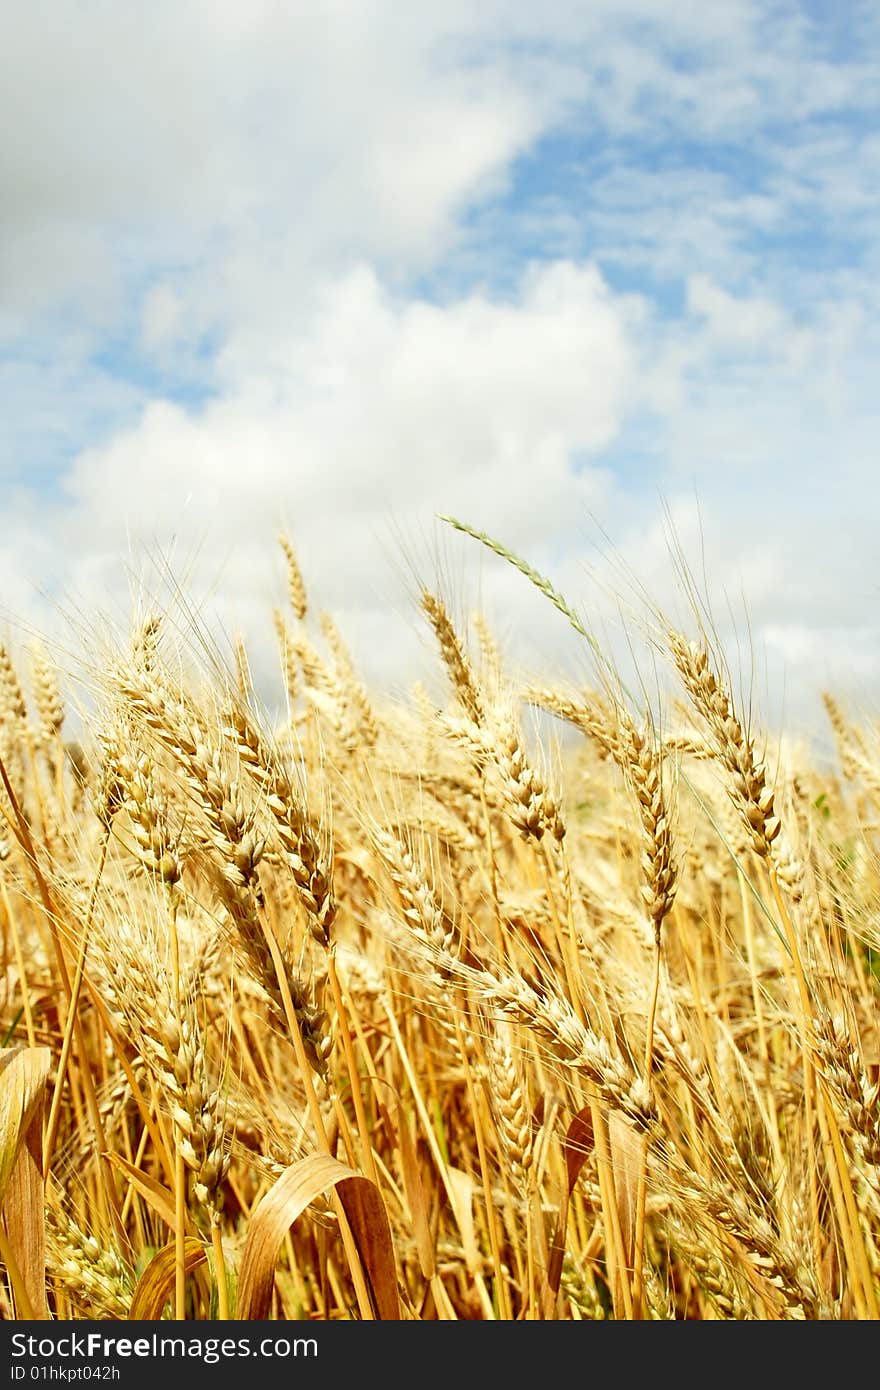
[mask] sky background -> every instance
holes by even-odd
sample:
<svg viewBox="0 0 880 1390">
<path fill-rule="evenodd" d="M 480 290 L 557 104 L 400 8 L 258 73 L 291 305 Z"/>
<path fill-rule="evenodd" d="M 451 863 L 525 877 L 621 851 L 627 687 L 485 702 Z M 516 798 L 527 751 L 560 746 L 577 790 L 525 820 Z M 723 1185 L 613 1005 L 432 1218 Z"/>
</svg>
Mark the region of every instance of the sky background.
<svg viewBox="0 0 880 1390">
<path fill-rule="evenodd" d="M 0 468 L 0 617 L 12 639 L 32 626 L 73 646 L 79 614 L 130 613 L 133 594 L 170 573 L 209 622 L 246 636 L 258 680 L 271 683 L 275 663 L 271 609 L 285 597 L 279 530 L 294 542 L 314 606 L 333 612 L 370 680 L 395 691 L 436 664 L 415 604 L 417 580 L 443 585 L 457 615 L 483 607 L 517 670 L 588 678 L 583 645 L 520 575 L 435 519 L 448 512 L 500 539 L 545 573 L 617 652 L 627 650 L 631 578 L 686 625 L 670 537 L 712 592 L 713 612 L 730 657 L 747 650 L 765 715 L 809 727 L 823 686 L 872 710 L 880 690 L 878 411 L 880 376 L 880 10 L 873 4 L 783 0 L 596 0 L 262 2 L 255 0 L 36 0 L 4 7 L 0 56 Z"/>
</svg>

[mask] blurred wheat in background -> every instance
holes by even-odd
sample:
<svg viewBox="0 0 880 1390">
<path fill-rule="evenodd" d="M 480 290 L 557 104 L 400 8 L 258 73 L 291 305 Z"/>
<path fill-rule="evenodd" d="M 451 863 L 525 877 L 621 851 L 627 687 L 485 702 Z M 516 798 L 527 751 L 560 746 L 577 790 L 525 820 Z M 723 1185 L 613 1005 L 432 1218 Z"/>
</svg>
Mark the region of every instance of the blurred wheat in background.
<svg viewBox="0 0 880 1390">
<path fill-rule="evenodd" d="M 333 617 L 315 610 L 290 540 L 282 538 L 290 594 L 271 615 L 288 703 L 284 719 L 270 717 L 253 688 L 246 649 L 210 658 L 170 614 L 154 612 L 92 672 L 89 713 L 72 737 L 62 669 L 48 648 L 0 648 L 0 916 L 3 944 L 0 1190 L 4 1317 L 250 1319 L 876 1319 L 880 1297 L 880 1037 L 878 1033 L 880 740 L 828 694 L 826 706 L 839 757 L 831 771 L 770 745 L 739 704 L 712 631 L 653 622 L 653 650 L 674 683 L 662 706 L 630 693 L 598 651 L 594 687 L 523 682 L 482 616 L 456 623 L 440 588 L 422 588 L 420 615 L 445 681 L 444 699 L 381 700 L 365 687 Z M 507 556 L 588 639 L 565 599 L 523 561 Z"/>
</svg>

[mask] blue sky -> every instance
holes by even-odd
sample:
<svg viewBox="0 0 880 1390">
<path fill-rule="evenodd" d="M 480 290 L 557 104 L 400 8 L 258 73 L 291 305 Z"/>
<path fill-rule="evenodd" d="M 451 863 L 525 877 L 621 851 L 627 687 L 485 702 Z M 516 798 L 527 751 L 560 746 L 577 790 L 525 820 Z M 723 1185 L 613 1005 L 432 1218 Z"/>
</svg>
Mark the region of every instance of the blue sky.
<svg viewBox="0 0 880 1390">
<path fill-rule="evenodd" d="M 257 672 L 272 668 L 270 607 L 284 592 L 276 532 L 290 532 L 318 604 L 334 610 L 372 678 L 393 687 L 412 678 L 423 659 L 407 566 L 412 560 L 432 583 L 440 556 L 462 611 L 483 602 L 517 660 L 534 667 L 578 659 L 517 576 L 436 527 L 435 514 L 449 511 L 513 544 L 572 597 L 612 620 L 610 545 L 662 604 L 677 603 L 667 518 L 696 566 L 706 561 L 723 633 L 752 642 L 772 706 L 808 722 L 822 685 L 868 705 L 880 690 L 876 475 L 880 197 L 880 20 L 875 6 L 734 0 L 709 5 L 638 0 L 396 4 L 383 0 L 307 5 L 38 0 L 18 13 L 0 52 L 0 143 L 5 188 L 0 240 L 0 462 L 5 480 L 0 575 L 7 621 L 63 629 L 59 610 L 128 603 L 131 572 L 148 575 L 165 555 L 253 647 Z"/>
</svg>

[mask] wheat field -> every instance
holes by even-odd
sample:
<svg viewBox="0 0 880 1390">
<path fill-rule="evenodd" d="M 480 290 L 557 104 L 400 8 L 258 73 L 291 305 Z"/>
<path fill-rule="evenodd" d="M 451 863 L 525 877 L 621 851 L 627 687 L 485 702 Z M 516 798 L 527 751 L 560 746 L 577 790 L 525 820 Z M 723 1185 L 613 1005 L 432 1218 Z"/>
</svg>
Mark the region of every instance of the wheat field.
<svg viewBox="0 0 880 1390">
<path fill-rule="evenodd" d="M 271 615 L 288 704 L 271 718 L 254 690 L 245 645 L 207 657 L 165 612 L 149 613 L 91 674 L 90 706 L 75 728 L 61 664 L 46 647 L 0 646 L 0 920 L 2 927 L 0 1122 L 0 1308 L 5 1319 L 433 1320 L 876 1319 L 880 1302 L 880 1036 L 878 1032 L 880 737 L 828 693 L 824 704 L 837 762 L 821 768 L 807 752 L 781 755 L 740 704 L 712 632 L 654 621 L 653 647 L 671 682 L 663 707 L 633 696 L 599 653 L 594 684 L 524 683 L 483 618 L 455 622 L 440 586 L 420 588 L 417 616 L 434 649 L 440 699 L 421 686 L 391 703 L 366 689 L 335 621 L 314 604 L 289 539 L 280 538 L 290 584 Z M 584 637 L 575 613 L 547 580 L 502 551 Z"/>
</svg>

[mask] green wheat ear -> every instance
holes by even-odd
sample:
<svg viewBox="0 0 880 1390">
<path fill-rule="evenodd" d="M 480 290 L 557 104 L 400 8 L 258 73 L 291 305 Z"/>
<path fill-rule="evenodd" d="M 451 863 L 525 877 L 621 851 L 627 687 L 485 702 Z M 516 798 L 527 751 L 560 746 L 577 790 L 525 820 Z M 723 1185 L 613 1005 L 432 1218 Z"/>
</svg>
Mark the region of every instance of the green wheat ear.
<svg viewBox="0 0 880 1390">
<path fill-rule="evenodd" d="M 585 629 L 581 621 L 549 579 L 536 570 L 519 556 L 486 534 L 449 515 L 440 515 L 439 519 L 480 542 L 494 553 L 512 565 L 528 579 L 540 592 L 544 594 L 557 609 L 568 621 L 575 631 L 589 643 L 597 657 L 602 658 L 601 650 L 595 637 Z"/>
</svg>

